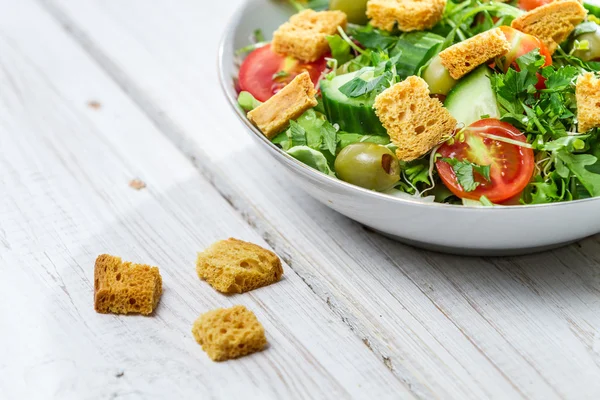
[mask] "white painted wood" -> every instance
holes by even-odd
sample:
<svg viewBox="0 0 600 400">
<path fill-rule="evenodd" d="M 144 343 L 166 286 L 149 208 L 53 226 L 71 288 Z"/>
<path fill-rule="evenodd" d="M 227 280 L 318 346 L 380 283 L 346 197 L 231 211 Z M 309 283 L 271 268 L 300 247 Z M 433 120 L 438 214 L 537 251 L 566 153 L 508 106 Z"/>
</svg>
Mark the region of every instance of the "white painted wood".
<svg viewBox="0 0 600 400">
<path fill-rule="evenodd" d="M 155 1 L 150 8 L 143 0 L 45 0 L 47 7 L 126 90 L 177 146 L 195 160 L 195 164 L 278 251 L 289 253 L 293 269 L 383 360 L 421 398 L 596 398 L 600 395 L 598 358 L 600 319 L 598 289 L 598 239 L 585 240 L 582 245 L 536 256 L 495 260 L 453 257 L 414 250 L 362 230 L 359 226 L 317 204 L 291 185 L 264 152 L 255 147 L 230 112 L 218 88 L 215 68 L 216 40 L 239 0 L 225 2 Z M 226 149 L 237 151 L 235 158 Z"/>
<path fill-rule="evenodd" d="M 423 398 L 598 398 L 598 338 L 599 322 L 597 238 L 584 241 L 581 248 L 573 247 L 539 256 L 496 260 L 468 259 L 422 252 L 389 241 L 371 233 L 308 199 L 287 182 L 287 177 L 273 172 L 277 166 L 249 141 L 221 98 L 211 55 L 216 51 L 215 38 L 238 0 L 220 3 L 191 1 L 167 2 L 122 1 L 58 0 L 46 3 L 49 9 L 127 92 L 172 141 L 190 157 L 194 157 L 196 166 L 263 237 L 290 260 L 293 269 L 330 308 L 351 327 L 416 395 Z M 145 235 L 149 225 L 140 215 L 133 234 Z M 34 240 L 37 229 L 25 227 L 17 234 L 25 240 Z M 60 86 L 62 91 L 77 99 L 80 88 L 73 84 Z M 113 140 L 114 146 L 129 138 L 136 146 L 141 135 L 131 139 L 129 130 Z M 38 248 L 30 242 L 24 250 Z M 101 129 L 114 129 L 110 123 Z"/>
<path fill-rule="evenodd" d="M 287 264 L 282 282 L 243 295 L 222 296 L 196 277 L 194 265 L 196 252 L 218 239 L 234 236 L 267 245 L 251 226 L 235 211 L 52 18 L 35 2 L 0 0 L 0 32 L 0 276 L 0 399 L 202 398 L 413 398 L 403 384 L 304 283 Z M 154 317 L 101 315 L 93 311 L 93 265 L 95 257 L 104 251 L 160 266 L 165 290 Z M 270 347 L 263 352 L 231 362 L 212 363 L 193 339 L 190 331 L 193 320 L 204 310 L 241 303 L 254 310 L 265 327 Z M 133 178 L 144 180 L 148 187 L 137 192 L 127 184 Z"/>
</svg>

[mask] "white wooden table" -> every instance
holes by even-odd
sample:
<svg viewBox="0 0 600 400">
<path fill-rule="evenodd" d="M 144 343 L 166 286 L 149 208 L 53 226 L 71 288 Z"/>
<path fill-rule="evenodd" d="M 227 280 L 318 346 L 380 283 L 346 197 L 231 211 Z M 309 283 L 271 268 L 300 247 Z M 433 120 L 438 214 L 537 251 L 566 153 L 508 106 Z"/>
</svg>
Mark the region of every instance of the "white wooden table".
<svg viewBox="0 0 600 400">
<path fill-rule="evenodd" d="M 600 244 L 598 236 L 556 251 L 519 258 L 464 258 L 426 252 L 390 241 L 325 208 L 294 187 L 265 152 L 253 144 L 228 107 L 218 85 L 215 56 L 224 25 L 241 0 L 0 0 L 0 399 L 302 398 L 427 399 L 599 399 L 600 393 Z M 273 248 L 286 263 L 282 282 L 247 294 L 226 297 L 215 292 L 195 276 L 195 253 L 218 239 L 234 236 Z M 101 315 L 93 312 L 93 266 L 96 255 L 106 252 L 161 267 L 165 291 L 154 317 Z M 226 363 L 212 363 L 191 337 L 191 323 L 202 311 L 242 303 L 254 311 L 265 326 L 270 347 L 264 352 Z M 148 185 L 137 191 L 128 183 L 137 177 Z"/>
</svg>

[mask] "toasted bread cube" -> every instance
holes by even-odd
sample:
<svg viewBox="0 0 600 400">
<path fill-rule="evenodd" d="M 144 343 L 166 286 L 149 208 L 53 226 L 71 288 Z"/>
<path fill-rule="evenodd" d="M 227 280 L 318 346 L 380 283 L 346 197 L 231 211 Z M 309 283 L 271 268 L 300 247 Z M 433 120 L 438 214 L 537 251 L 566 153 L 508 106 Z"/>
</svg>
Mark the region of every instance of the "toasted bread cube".
<svg viewBox="0 0 600 400">
<path fill-rule="evenodd" d="M 443 106 L 438 99 L 430 97 L 427 83 L 421 77 L 411 76 L 402 82 L 398 83 L 387 89 L 376 97 L 374 107 L 377 115 L 390 136 L 391 140 L 397 147 L 396 154 L 400 160 L 411 161 L 424 155 L 441 142 L 444 138 L 452 133 L 455 128 L 457 122 Z"/>
<path fill-rule="evenodd" d="M 291 17 L 289 21 L 280 26 L 274 34 L 272 44 L 272 48 L 275 52 L 292 56 L 301 60 L 311 62 L 319 59 L 329 51 L 329 45 L 326 37 L 337 33 L 338 27 L 345 29 L 347 22 L 347 18 L 346 14 L 340 11 L 328 11 L 316 12 L 313 10 L 307 9 Z"/>
<path fill-rule="evenodd" d="M 213 361 L 223 361 L 240 357 L 262 350 L 267 343 L 263 327 L 258 320 L 253 312 L 240 304 L 231 308 L 225 309 L 219 308 L 201 315 L 193 324 L 192 332 L 195 339 L 202 347 L 202 348 Z"/>
<path fill-rule="evenodd" d="M 270 139 L 286 128 L 290 121 L 299 117 L 307 110 L 316 106 L 318 102 L 315 97 L 317 92 L 312 82 L 308 72 L 304 72 L 297 76 L 287 85 L 280 91 L 268 100 L 247 114 L 248 119 L 256 126 Z"/>
<path fill-rule="evenodd" d="M 446 6 L 447 0 L 370 0 L 367 4 L 367 16 L 374 27 L 388 31 L 392 31 L 397 23 L 398 29 L 405 32 L 423 30 L 431 28 L 441 20 Z"/>
<path fill-rule="evenodd" d="M 556 1 L 536 8 L 524 14 L 512 21 L 511 26 L 516 29 L 523 32 L 538 37 L 546 46 L 552 55 L 560 44 L 567 39 L 576 26 L 584 20 L 587 14 L 587 10 L 576 0 L 564 0 L 562 1 Z"/>
<path fill-rule="evenodd" d="M 118 314 L 139 313 L 146 315 L 151 314 L 155 309 L 162 293 L 162 279 L 158 268 L 140 264 L 134 264 L 130 262 L 123 262 L 120 257 L 104 254 L 97 257 L 95 264 L 94 301 L 96 311 L 100 313 L 114 313 Z"/>
<path fill-rule="evenodd" d="M 505 54 L 511 49 L 511 45 L 507 40 L 504 34 L 498 27 L 491 30 L 480 33 L 471 38 L 453 45 L 439 53 L 442 65 L 447 68 L 452 78 L 459 79 L 483 64 L 494 58 Z"/>
<path fill-rule="evenodd" d="M 592 73 L 586 73 L 579 76 L 577 81 L 576 88 L 577 113 L 578 125 L 578 133 L 585 133 L 594 128 L 600 127 L 600 80 Z"/>
<path fill-rule="evenodd" d="M 207 281 L 213 288 L 223 293 L 242 293 L 277 282 L 281 278 L 283 271 L 280 259 L 272 252 L 252 243 L 232 238 L 214 243 L 204 251 L 198 254 L 197 263 L 197 273 L 200 278 Z"/>
</svg>

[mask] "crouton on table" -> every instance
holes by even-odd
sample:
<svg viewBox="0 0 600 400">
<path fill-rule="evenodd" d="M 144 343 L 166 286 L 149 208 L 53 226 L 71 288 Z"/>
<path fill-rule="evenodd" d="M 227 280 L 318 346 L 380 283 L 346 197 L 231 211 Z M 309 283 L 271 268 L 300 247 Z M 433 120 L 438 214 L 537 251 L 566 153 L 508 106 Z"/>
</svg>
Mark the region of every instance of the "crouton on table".
<svg viewBox="0 0 600 400">
<path fill-rule="evenodd" d="M 404 32 L 424 30 L 431 28 L 441 20 L 446 6 L 447 0 L 370 0 L 367 4 L 367 16 L 374 27 L 391 32 L 397 24 L 399 30 Z"/>
<path fill-rule="evenodd" d="M 202 348 L 213 361 L 223 361 L 247 355 L 262 350 L 267 343 L 263 327 L 254 314 L 244 306 L 238 305 L 228 309 L 218 309 L 205 313 L 198 318 L 193 325 L 192 332 L 195 339 L 202 347 Z"/>
<path fill-rule="evenodd" d="M 277 282 L 281 278 L 283 271 L 280 259 L 272 252 L 252 243 L 232 238 L 215 243 L 204 251 L 198 254 L 197 263 L 197 273 L 200 278 L 207 281 L 213 288 L 223 293 L 242 293 Z"/>
<path fill-rule="evenodd" d="M 94 298 L 95 310 L 100 313 L 116 313 L 120 314 L 137 313 L 148 315 L 152 313 L 156 307 L 162 293 L 162 280 L 158 268 L 140 264 L 134 264 L 130 262 L 123 262 L 120 257 L 104 254 L 96 258 L 94 276 Z"/>
<path fill-rule="evenodd" d="M 585 133 L 591 129 L 600 127 L 600 80 L 592 73 L 586 73 L 578 77 L 576 88 L 577 115 L 578 125 L 578 132 Z"/>
<path fill-rule="evenodd" d="M 480 33 L 471 38 L 453 45 L 439 53 L 442 65 L 447 68 L 452 78 L 459 79 L 483 64 L 494 58 L 505 54 L 511 49 L 511 45 L 499 27 L 491 30 Z"/>
<path fill-rule="evenodd" d="M 287 85 L 280 91 L 268 100 L 247 114 L 248 119 L 256 126 L 270 139 L 286 128 L 290 120 L 296 119 L 307 110 L 316 106 L 318 103 L 315 97 L 317 92 L 308 72 L 304 72 L 297 76 Z"/>
<path fill-rule="evenodd" d="M 562 1 L 556 1 L 536 8 L 524 14 L 512 21 L 511 26 L 516 29 L 523 32 L 537 37 L 546 45 L 551 54 L 555 52 L 561 42 L 566 40 L 576 26 L 583 21 L 587 14 L 587 11 L 578 0 L 564 0 Z"/>
<path fill-rule="evenodd" d="M 339 27 L 345 30 L 347 23 L 347 18 L 346 14 L 340 11 L 328 11 L 316 12 L 313 10 L 307 9 L 291 17 L 290 20 L 282 25 L 274 32 L 272 44 L 272 48 L 275 52 L 295 57 L 301 60 L 311 62 L 317 60 L 329 52 L 329 45 L 326 37 L 337 33 Z"/>
</svg>

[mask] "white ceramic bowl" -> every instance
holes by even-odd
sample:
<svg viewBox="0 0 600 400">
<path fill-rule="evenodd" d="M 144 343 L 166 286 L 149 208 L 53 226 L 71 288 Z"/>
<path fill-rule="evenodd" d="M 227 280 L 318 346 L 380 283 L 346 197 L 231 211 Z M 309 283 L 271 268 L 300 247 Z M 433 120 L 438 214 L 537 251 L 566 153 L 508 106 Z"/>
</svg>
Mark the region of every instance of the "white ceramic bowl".
<svg viewBox="0 0 600 400">
<path fill-rule="evenodd" d="M 247 0 L 230 22 L 220 49 L 219 60 L 220 77 L 224 91 L 235 112 L 259 146 L 264 147 L 288 171 L 298 185 L 313 197 L 329 207 L 387 236 L 419 247 L 451 253 L 473 255 L 504 255 L 529 253 L 563 245 L 600 232 L 600 198 L 589 199 L 545 205 L 501 207 L 471 207 L 422 202 L 398 198 L 363 189 L 328 176 L 301 163 L 278 148 L 248 122 L 243 111 L 237 105 L 237 95 L 234 85 L 237 69 L 234 53 L 236 49 L 246 46 L 253 31 L 259 27 L 268 36 L 295 11 L 282 1 L 268 0 Z"/>
</svg>

